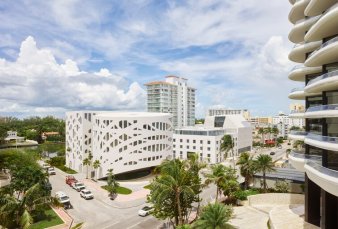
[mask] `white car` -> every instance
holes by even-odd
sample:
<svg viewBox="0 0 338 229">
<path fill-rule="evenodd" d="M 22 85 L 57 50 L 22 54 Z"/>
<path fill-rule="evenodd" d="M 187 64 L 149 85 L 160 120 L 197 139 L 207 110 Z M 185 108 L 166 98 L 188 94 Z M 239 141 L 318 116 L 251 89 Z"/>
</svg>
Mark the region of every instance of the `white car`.
<svg viewBox="0 0 338 229">
<path fill-rule="evenodd" d="M 70 202 L 70 200 L 68 196 L 63 192 L 62 191 L 58 191 L 55 196 L 59 201 L 59 202 L 63 204 L 69 202 Z"/>
<path fill-rule="evenodd" d="M 54 167 L 49 167 L 48 170 L 47 170 L 49 175 L 56 175 L 56 171 L 55 171 Z"/>
<path fill-rule="evenodd" d="M 81 189 L 80 195 L 81 197 L 87 200 L 89 199 L 93 199 L 94 197 L 91 191 L 87 190 L 88 189 L 83 189 L 82 191 Z"/>
<path fill-rule="evenodd" d="M 44 162 L 42 166 L 44 170 L 45 169 L 47 169 L 51 166 L 49 164 L 45 163 Z"/>
<path fill-rule="evenodd" d="M 138 211 L 138 215 L 144 217 L 150 214 L 150 212 L 152 208 L 153 207 L 147 206 L 144 207 Z"/>
<path fill-rule="evenodd" d="M 84 184 L 81 182 L 75 182 L 77 183 L 73 183 L 72 187 L 79 192 L 84 189 L 86 188 Z"/>
</svg>

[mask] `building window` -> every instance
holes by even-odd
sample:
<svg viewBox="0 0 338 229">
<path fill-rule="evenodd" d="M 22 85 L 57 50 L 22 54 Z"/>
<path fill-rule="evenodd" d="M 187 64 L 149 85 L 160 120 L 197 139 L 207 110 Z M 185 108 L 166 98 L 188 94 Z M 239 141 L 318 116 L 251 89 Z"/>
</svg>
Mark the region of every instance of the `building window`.
<svg viewBox="0 0 338 229">
<path fill-rule="evenodd" d="M 186 142 L 189 143 L 189 139 L 187 139 Z"/>
<path fill-rule="evenodd" d="M 208 140 L 207 144 L 211 144 L 210 140 L 209 142 Z"/>
<path fill-rule="evenodd" d="M 203 144 L 203 140 L 200 140 L 200 144 Z"/>
<path fill-rule="evenodd" d="M 193 143 L 196 143 L 196 140 L 193 140 Z"/>
<path fill-rule="evenodd" d="M 211 150 L 210 147 L 207 147 L 207 151 L 210 151 Z"/>
</svg>

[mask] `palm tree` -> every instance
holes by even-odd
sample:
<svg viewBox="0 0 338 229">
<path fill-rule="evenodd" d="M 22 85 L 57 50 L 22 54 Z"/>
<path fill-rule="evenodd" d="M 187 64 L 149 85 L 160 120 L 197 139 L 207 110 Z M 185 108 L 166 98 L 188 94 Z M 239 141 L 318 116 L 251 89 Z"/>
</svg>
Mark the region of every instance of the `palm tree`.
<svg viewBox="0 0 338 229">
<path fill-rule="evenodd" d="M 195 229 L 224 229 L 229 227 L 227 223 L 231 217 L 233 213 L 233 208 L 229 205 L 225 205 L 220 203 L 216 203 L 212 204 L 209 203 L 203 210 L 201 215 L 200 218 L 191 226 Z"/>
<path fill-rule="evenodd" d="M 100 166 L 100 161 L 99 160 L 95 160 L 93 163 L 93 167 L 95 170 L 95 174 L 97 178 L 97 170 Z"/>
<path fill-rule="evenodd" d="M 240 167 L 240 171 L 241 175 L 245 178 L 245 189 L 247 189 L 252 178 L 255 172 L 255 166 L 253 158 L 248 152 L 245 152 L 241 154 L 237 163 Z"/>
<path fill-rule="evenodd" d="M 234 166 L 235 168 L 235 162 L 234 155 L 233 151 L 234 145 L 233 139 L 231 135 L 224 135 L 222 139 L 222 142 L 220 146 L 220 149 L 223 153 L 224 151 L 226 156 L 227 154 L 231 149 L 231 153 L 233 157 Z"/>
<path fill-rule="evenodd" d="M 218 200 L 218 195 L 220 192 L 222 184 L 226 181 L 227 167 L 221 164 L 216 164 L 211 166 L 211 173 L 207 174 L 205 174 L 205 176 L 207 179 L 205 181 L 206 184 L 214 183 L 216 186 L 216 193 L 215 202 L 219 201 Z"/>
<path fill-rule="evenodd" d="M 277 137 L 279 133 L 279 132 L 278 128 L 274 126 L 271 130 L 271 131 L 274 135 L 275 139 L 275 146 L 277 146 Z"/>
<path fill-rule="evenodd" d="M 84 164 L 87 168 L 86 179 L 88 179 L 89 166 L 91 165 L 91 160 L 89 158 L 85 158 L 83 161 L 83 166 Z"/>
<path fill-rule="evenodd" d="M 262 154 L 258 156 L 255 162 L 256 171 L 258 172 L 262 172 L 263 176 L 263 189 L 265 193 L 266 191 L 266 173 L 269 172 L 275 171 L 274 166 L 274 162 L 273 164 L 271 156 L 267 155 L 262 155 Z"/>
<path fill-rule="evenodd" d="M 0 193 L 0 225 L 10 228 L 16 228 L 19 226 L 24 229 L 28 228 L 33 222 L 32 212 L 44 206 L 48 206 L 50 204 L 57 206 L 60 205 L 56 199 L 52 197 L 45 191 L 43 186 L 39 182 L 31 187 L 25 192 L 20 196 L 16 197 L 7 193 Z"/>
<path fill-rule="evenodd" d="M 187 168 L 187 161 L 181 161 L 178 159 L 168 161 L 164 161 L 160 166 L 160 175 L 152 182 L 151 199 L 157 203 L 172 202 L 175 207 L 175 216 L 176 225 L 183 225 L 184 221 L 183 204 L 187 199 L 192 199 L 195 195 L 195 185 L 191 181 L 191 174 Z"/>
<path fill-rule="evenodd" d="M 107 191 L 109 192 L 109 196 L 111 197 L 115 194 L 117 193 L 117 189 L 121 186 L 120 185 L 117 181 L 113 173 L 113 169 L 109 169 L 107 175 L 108 176 L 107 179 Z"/>
<path fill-rule="evenodd" d="M 262 144 L 264 144 L 264 135 L 265 133 L 264 128 L 259 128 L 258 133 L 259 135 L 260 133 L 262 137 L 261 138 Z"/>
</svg>

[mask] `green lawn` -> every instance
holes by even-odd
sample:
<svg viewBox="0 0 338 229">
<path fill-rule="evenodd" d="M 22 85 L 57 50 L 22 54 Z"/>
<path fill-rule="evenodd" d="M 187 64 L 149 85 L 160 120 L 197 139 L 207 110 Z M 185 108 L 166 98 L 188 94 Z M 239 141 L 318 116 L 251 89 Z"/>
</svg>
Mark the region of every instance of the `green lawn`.
<svg viewBox="0 0 338 229">
<path fill-rule="evenodd" d="M 69 174 L 76 174 L 77 172 L 63 165 L 59 165 L 61 166 L 54 166 L 65 172 Z"/>
<path fill-rule="evenodd" d="M 42 229 L 57 225 L 62 224 L 64 223 L 58 215 L 50 208 L 45 212 L 45 217 L 42 219 L 41 219 L 35 223 L 30 226 L 29 229 Z"/>
<path fill-rule="evenodd" d="M 150 189 L 151 184 L 150 186 L 150 184 L 147 185 L 142 188 L 146 189 Z"/>
<path fill-rule="evenodd" d="M 120 187 L 117 188 L 117 193 L 119 194 L 128 195 L 132 193 L 132 190 L 129 189 L 125 187 L 120 186 Z M 102 186 L 100 187 L 106 190 L 106 185 Z"/>
</svg>

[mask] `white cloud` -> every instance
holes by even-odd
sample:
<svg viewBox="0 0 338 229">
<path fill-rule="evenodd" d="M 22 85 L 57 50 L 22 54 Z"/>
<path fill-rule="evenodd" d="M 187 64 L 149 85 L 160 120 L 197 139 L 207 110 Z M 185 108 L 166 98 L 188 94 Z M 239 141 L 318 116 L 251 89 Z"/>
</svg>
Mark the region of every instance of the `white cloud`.
<svg viewBox="0 0 338 229">
<path fill-rule="evenodd" d="M 37 48 L 36 43 L 33 37 L 29 37 L 21 43 L 19 56 L 16 61 L 12 62 L 0 58 L 0 99 L 3 105 L 2 112 L 16 110 L 41 112 L 54 111 L 58 112 L 70 109 L 108 109 L 112 110 L 121 109 L 144 109 L 145 101 L 145 91 L 135 82 L 128 85 L 128 81 L 121 76 L 112 74 L 108 69 L 102 69 L 97 73 L 81 72 L 75 61 L 68 60 L 63 64 L 59 64 L 49 50 Z"/>
</svg>

